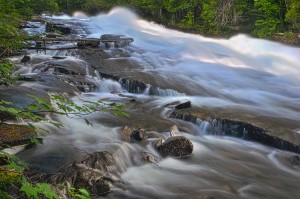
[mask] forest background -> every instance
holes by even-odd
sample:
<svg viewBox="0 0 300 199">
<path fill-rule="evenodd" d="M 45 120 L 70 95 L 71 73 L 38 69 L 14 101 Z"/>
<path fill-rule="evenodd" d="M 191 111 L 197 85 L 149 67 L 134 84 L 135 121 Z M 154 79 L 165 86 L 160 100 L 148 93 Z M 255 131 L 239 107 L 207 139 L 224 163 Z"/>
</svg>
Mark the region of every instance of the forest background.
<svg viewBox="0 0 300 199">
<path fill-rule="evenodd" d="M 300 22 L 300 0 L 188 0 L 108 0 L 12 0 L 0 0 L 0 34 L 1 38 L 0 45 L 3 45 L 3 36 L 7 36 L 14 33 L 10 31 L 19 25 L 21 19 L 28 18 L 34 14 L 39 14 L 44 11 L 48 11 L 52 13 L 63 13 L 71 14 L 75 11 L 82 11 L 90 15 L 94 15 L 105 11 L 109 11 L 112 7 L 119 6 L 125 6 L 130 8 L 135 11 L 138 15 L 146 19 L 151 20 L 164 25 L 168 27 L 215 37 L 229 37 L 238 33 L 245 33 L 257 37 L 278 40 L 291 44 L 299 44 Z"/>
</svg>

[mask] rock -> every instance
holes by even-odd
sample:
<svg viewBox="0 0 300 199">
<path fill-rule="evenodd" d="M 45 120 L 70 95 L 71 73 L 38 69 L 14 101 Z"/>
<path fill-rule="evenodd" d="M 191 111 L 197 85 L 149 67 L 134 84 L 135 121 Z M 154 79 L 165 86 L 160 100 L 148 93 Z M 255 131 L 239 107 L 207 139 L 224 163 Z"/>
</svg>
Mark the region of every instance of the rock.
<svg viewBox="0 0 300 199">
<path fill-rule="evenodd" d="M 47 33 L 46 36 L 48 38 L 62 38 L 63 36 L 61 34 L 55 33 Z"/>
<path fill-rule="evenodd" d="M 300 156 L 296 155 L 291 155 L 293 156 L 289 157 L 289 162 L 294 166 L 300 166 Z"/>
<path fill-rule="evenodd" d="M 7 101 L 12 102 L 12 103 L 11 107 L 19 109 L 23 109 L 28 107 L 28 105 L 29 105 L 35 102 L 35 100 L 27 95 L 33 95 L 44 99 L 48 102 L 50 102 L 48 93 L 36 87 L 25 87 L 21 85 L 12 85 L 8 87 L 0 87 L 0 99 Z"/>
<path fill-rule="evenodd" d="M 170 135 L 173 136 L 179 136 L 180 134 L 178 127 L 175 125 L 173 125 L 170 129 Z"/>
<path fill-rule="evenodd" d="M 206 128 L 205 126 L 206 133 L 213 135 L 230 136 L 240 138 L 245 140 L 252 141 L 269 146 L 282 150 L 284 150 L 300 154 L 300 147 L 299 143 L 293 143 L 293 141 L 288 141 L 280 138 L 273 132 L 256 126 L 251 124 L 251 123 L 234 120 L 223 118 L 216 118 L 212 116 L 211 117 L 208 122 L 203 118 L 197 117 L 197 114 L 192 114 L 189 112 L 193 109 L 189 109 L 188 111 L 184 110 L 174 110 L 170 115 L 171 118 L 175 118 L 194 123 L 199 125 L 199 121 L 206 122 Z"/>
<path fill-rule="evenodd" d="M 144 129 L 138 128 L 131 128 L 127 126 L 125 126 L 122 131 L 121 136 L 122 140 L 128 142 L 141 141 L 143 140 L 145 136 Z"/>
<path fill-rule="evenodd" d="M 140 159 L 143 163 L 147 164 L 151 163 L 149 164 L 155 164 L 159 162 L 161 160 L 158 157 L 149 152 L 143 151 L 144 152 L 140 152 Z"/>
<path fill-rule="evenodd" d="M 108 183 L 104 179 L 104 174 L 99 170 L 90 168 L 83 164 L 75 164 L 73 168 L 76 170 L 77 174 L 74 181 L 74 187 L 78 189 L 81 188 L 86 188 L 92 193 L 98 195 L 104 195 L 110 192 L 110 187 Z"/>
<path fill-rule="evenodd" d="M 143 92 L 147 89 L 147 85 L 144 83 L 137 80 L 136 80 L 129 78 L 122 78 L 120 79 L 119 80 L 119 81 L 123 88 L 124 87 L 128 92 L 133 93 L 145 93 Z"/>
<path fill-rule="evenodd" d="M 30 61 L 31 59 L 31 57 L 27 55 L 26 55 L 21 59 L 21 63 L 25 63 Z"/>
<path fill-rule="evenodd" d="M 0 121 L 15 120 L 16 118 L 16 116 L 8 112 L 4 111 L 0 111 Z M 0 126 L 1 128 L 1 124 Z"/>
<path fill-rule="evenodd" d="M 142 129 L 137 129 L 139 130 L 134 130 L 131 134 L 131 140 L 142 141 L 143 140 L 145 136 L 144 135 L 144 130 Z"/>
<path fill-rule="evenodd" d="M 68 26 L 67 26 L 64 24 L 52 22 L 47 22 L 46 27 L 46 32 L 60 32 L 62 34 L 71 34 L 72 30 L 72 28 Z"/>
<path fill-rule="evenodd" d="M 79 48 L 90 47 L 94 47 L 95 48 L 99 46 L 100 45 L 100 41 L 95 40 L 95 41 L 82 42 L 78 42 L 77 45 Z"/>
<path fill-rule="evenodd" d="M 53 59 L 66 59 L 68 57 L 62 56 L 52 56 Z"/>
<path fill-rule="evenodd" d="M 32 128 L 27 125 L 23 125 L 7 124 L 4 123 L 0 125 L 0 140 L 1 146 L 5 148 L 8 147 L 16 146 L 26 144 L 31 144 L 31 139 L 36 138 L 37 138 L 37 133 Z"/>
<path fill-rule="evenodd" d="M 57 174 L 51 177 L 50 180 L 51 183 L 60 184 L 67 184 L 72 187 L 79 188 L 83 188 L 87 189 L 90 193 L 98 196 L 105 195 L 110 192 L 109 181 L 113 182 L 114 181 L 110 176 L 110 172 L 113 172 L 117 161 L 115 156 L 110 153 L 106 151 L 100 152 L 95 152 L 78 161 L 75 161 L 60 169 Z"/>
<path fill-rule="evenodd" d="M 189 101 L 182 103 L 176 106 L 175 105 L 175 109 L 184 109 L 192 107 L 191 106 L 191 102 Z"/>
<path fill-rule="evenodd" d="M 113 46 L 117 48 L 122 47 L 124 47 L 129 45 L 135 40 L 132 38 L 128 37 L 124 35 L 108 34 L 103 34 L 105 35 L 101 35 L 100 40 L 105 43 L 106 48 L 109 48 Z"/>
<path fill-rule="evenodd" d="M 169 138 L 164 142 L 161 144 L 157 144 L 157 150 L 159 151 L 162 156 L 166 157 L 168 156 L 180 158 L 184 158 L 192 155 L 193 149 L 193 145 L 191 141 L 187 138 L 183 136 L 175 136 Z"/>
</svg>

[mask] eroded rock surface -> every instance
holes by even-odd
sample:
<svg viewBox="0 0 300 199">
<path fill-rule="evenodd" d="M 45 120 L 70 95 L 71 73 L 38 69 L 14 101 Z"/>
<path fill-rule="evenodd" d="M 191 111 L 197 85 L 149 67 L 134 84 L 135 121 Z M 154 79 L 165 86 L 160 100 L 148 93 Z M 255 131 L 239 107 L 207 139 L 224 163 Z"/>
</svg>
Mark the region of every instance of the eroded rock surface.
<svg viewBox="0 0 300 199">
<path fill-rule="evenodd" d="M 109 183 L 113 181 L 112 177 L 109 174 L 115 170 L 113 169 L 117 163 L 116 158 L 114 155 L 106 151 L 100 152 L 95 152 L 78 161 L 75 161 L 64 167 L 60 169 L 56 175 L 51 177 L 50 181 L 54 183 L 61 184 L 66 184 L 73 187 L 78 188 L 84 188 L 90 191 L 91 194 L 100 195 L 104 195 L 110 192 L 110 187 Z"/>
<path fill-rule="evenodd" d="M 179 158 L 185 158 L 192 155 L 193 149 L 193 145 L 191 141 L 187 138 L 183 136 L 172 136 L 165 141 L 160 144 L 159 142 L 157 145 L 157 149 L 160 153 L 161 155 L 165 157 L 169 156 Z"/>
</svg>

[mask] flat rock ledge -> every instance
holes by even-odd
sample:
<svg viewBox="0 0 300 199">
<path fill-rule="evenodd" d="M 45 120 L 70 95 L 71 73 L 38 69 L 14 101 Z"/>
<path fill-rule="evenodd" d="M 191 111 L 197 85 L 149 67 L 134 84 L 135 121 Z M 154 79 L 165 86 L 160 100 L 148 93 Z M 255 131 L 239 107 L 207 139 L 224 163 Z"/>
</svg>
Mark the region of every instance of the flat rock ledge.
<svg viewBox="0 0 300 199">
<path fill-rule="evenodd" d="M 269 131 L 265 129 L 255 126 L 250 123 L 223 118 L 211 117 L 208 121 L 203 118 L 199 118 L 198 115 L 202 115 L 193 112 L 192 110 L 175 110 L 170 113 L 169 117 L 186 121 L 191 122 L 200 126 L 204 123 L 206 123 L 205 132 L 212 135 L 230 136 L 240 138 L 246 140 L 252 141 L 282 150 L 300 154 L 300 146 L 294 143 L 280 138 L 274 135 L 275 133 Z"/>
</svg>

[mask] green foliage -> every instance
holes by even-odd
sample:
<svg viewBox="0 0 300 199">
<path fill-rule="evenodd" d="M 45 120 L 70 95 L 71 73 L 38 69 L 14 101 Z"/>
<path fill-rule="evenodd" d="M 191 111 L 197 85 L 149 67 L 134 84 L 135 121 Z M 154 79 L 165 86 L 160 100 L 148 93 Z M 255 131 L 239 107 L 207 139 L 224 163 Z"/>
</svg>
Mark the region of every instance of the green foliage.
<svg viewBox="0 0 300 199">
<path fill-rule="evenodd" d="M 279 21 L 279 20 L 268 18 L 270 19 L 264 19 L 266 20 L 261 19 L 256 21 L 255 23 L 256 29 L 255 28 L 254 33 L 258 36 L 262 38 L 270 37 L 271 36 L 275 33 L 280 22 Z"/>
<path fill-rule="evenodd" d="M 33 185 L 26 180 L 24 180 L 21 187 L 20 192 L 24 192 L 28 199 L 29 198 L 38 199 L 42 197 L 46 197 L 48 199 L 57 199 L 59 198 L 58 195 L 53 192 L 50 185 L 45 183 L 38 183 L 35 185 Z"/>
<path fill-rule="evenodd" d="M 89 192 L 85 189 L 77 189 L 70 187 L 72 188 L 68 188 L 69 190 L 69 195 L 74 198 L 77 199 L 89 199 L 91 198 Z"/>
<path fill-rule="evenodd" d="M 0 59 L 0 86 L 2 85 L 7 86 L 15 82 L 15 78 L 12 76 L 13 70 L 14 65 L 13 64 L 10 60 L 6 59 Z"/>
<path fill-rule="evenodd" d="M 254 6 L 257 10 L 258 11 L 258 15 L 257 19 L 255 23 L 256 28 L 253 32 L 258 36 L 263 38 L 268 37 L 269 37 L 274 34 L 277 30 L 279 23 L 280 25 L 280 21 L 278 18 L 280 12 L 280 8 L 279 5 L 274 2 L 274 0 L 254 0 Z"/>
<path fill-rule="evenodd" d="M 49 184 L 42 183 L 38 183 L 35 185 L 31 184 L 27 179 L 24 174 L 24 170 L 28 165 L 15 156 L 4 152 L 0 150 L 0 160 L 1 164 L 0 169 L 0 197 L 4 199 L 12 198 L 8 190 L 9 187 L 14 187 L 18 189 L 21 193 L 25 193 L 26 197 L 33 199 L 38 199 L 42 197 L 49 199 L 59 199 L 58 195 L 54 193 Z"/>
<path fill-rule="evenodd" d="M 285 16 L 285 21 L 291 24 L 291 28 L 295 30 L 295 31 L 299 31 L 300 29 L 300 1 L 298 0 L 287 0 L 287 12 Z"/>
</svg>

